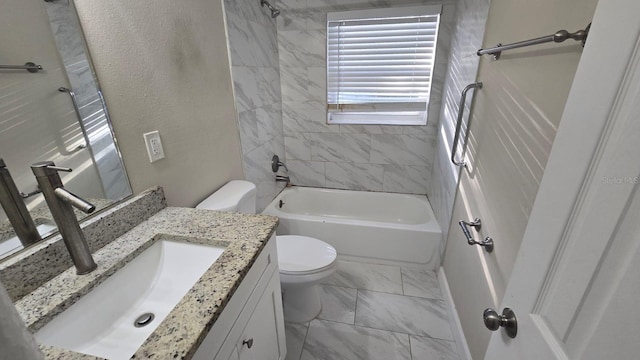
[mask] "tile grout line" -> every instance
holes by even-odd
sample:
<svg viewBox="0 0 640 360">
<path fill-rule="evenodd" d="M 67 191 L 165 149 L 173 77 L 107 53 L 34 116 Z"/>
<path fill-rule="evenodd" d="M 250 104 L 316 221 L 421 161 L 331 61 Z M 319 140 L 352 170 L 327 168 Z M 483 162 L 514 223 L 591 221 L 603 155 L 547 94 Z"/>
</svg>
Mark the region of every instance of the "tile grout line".
<svg viewBox="0 0 640 360">
<path fill-rule="evenodd" d="M 353 326 L 356 328 L 360 328 L 370 330 L 380 331 L 385 332 L 397 334 L 417 337 L 422 338 L 427 338 L 433 340 L 455 343 L 455 340 L 444 339 L 442 338 L 434 337 L 427 335 L 421 335 L 399 331 L 384 329 L 367 326 L 361 325 L 354 325 L 347 323 L 336 321 L 334 320 L 318 319 L 317 318 L 313 320 L 317 320 L 321 322 L 325 322 L 342 325 Z"/>
<path fill-rule="evenodd" d="M 377 293 L 381 294 L 394 295 L 410 298 L 416 299 L 427 300 L 437 301 L 441 302 L 445 302 L 445 300 L 440 298 L 435 298 L 423 297 L 412 295 L 407 295 L 395 293 L 391 293 L 373 290 L 362 289 L 358 289 L 358 290 Z"/>
<path fill-rule="evenodd" d="M 307 339 L 311 324 L 311 321 L 315 320 L 313 319 L 308 323 L 307 327 L 304 338 L 303 337 L 302 348 L 299 355 L 298 360 L 301 360 L 303 355 L 304 349 L 306 345 L 306 339 Z"/>
<path fill-rule="evenodd" d="M 445 339 L 437 337 L 435 337 L 427 335 L 422 335 L 399 331 L 384 329 L 361 325 L 353 325 L 356 327 L 373 330 L 389 332 L 393 333 L 406 335 L 410 337 L 411 336 L 421 337 L 441 341 L 445 341 L 455 343 L 455 340 Z M 340 322 L 331 321 L 335 323 L 339 323 Z M 321 320 L 324 321 L 329 321 L 331 320 Z M 345 323 L 340 323 L 343 324 Z M 348 325 L 350 324 L 345 324 Z"/>
<path fill-rule="evenodd" d="M 411 343 L 411 335 L 408 336 L 409 342 L 409 349 L 410 359 L 413 360 L 413 357 Z"/>
<path fill-rule="evenodd" d="M 361 290 L 357 289 L 356 290 L 356 299 L 354 311 L 354 318 L 353 325 L 356 326 L 356 321 L 358 305 L 359 291 Z"/>
</svg>

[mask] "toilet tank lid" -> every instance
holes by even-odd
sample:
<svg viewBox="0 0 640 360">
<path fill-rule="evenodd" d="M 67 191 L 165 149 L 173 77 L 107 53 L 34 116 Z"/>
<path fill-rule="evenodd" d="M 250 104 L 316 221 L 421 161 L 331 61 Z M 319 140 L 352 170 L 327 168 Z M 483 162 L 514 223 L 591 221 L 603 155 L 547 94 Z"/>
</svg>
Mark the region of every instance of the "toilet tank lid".
<svg viewBox="0 0 640 360">
<path fill-rule="evenodd" d="M 212 210 L 227 211 L 235 209 L 242 198 L 248 194 L 256 191 L 256 186 L 251 182 L 243 180 L 232 180 L 201 202 L 195 207 L 198 209 L 205 209 Z"/>
</svg>

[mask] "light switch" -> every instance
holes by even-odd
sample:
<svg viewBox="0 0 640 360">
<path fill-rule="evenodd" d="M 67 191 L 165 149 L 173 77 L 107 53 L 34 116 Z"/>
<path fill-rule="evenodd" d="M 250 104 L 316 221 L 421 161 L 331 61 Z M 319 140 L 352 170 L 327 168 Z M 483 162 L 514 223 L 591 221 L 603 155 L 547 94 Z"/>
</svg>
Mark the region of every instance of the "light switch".
<svg viewBox="0 0 640 360">
<path fill-rule="evenodd" d="M 145 142 L 150 162 L 152 163 L 161 159 L 165 158 L 164 152 L 161 141 L 159 131 L 151 131 L 153 132 L 144 133 L 143 135 Z"/>
</svg>

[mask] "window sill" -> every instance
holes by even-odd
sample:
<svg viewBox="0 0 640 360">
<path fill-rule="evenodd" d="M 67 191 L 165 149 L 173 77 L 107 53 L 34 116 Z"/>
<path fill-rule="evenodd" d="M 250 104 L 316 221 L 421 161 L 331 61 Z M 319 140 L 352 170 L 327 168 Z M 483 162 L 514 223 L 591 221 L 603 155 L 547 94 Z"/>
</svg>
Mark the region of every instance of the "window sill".
<svg viewBox="0 0 640 360">
<path fill-rule="evenodd" d="M 327 112 L 327 123 L 331 125 L 341 124 L 350 125 L 427 125 L 427 115 L 426 111 L 419 112 L 413 111 L 411 112 L 341 112 L 343 113 L 331 112 Z"/>
</svg>

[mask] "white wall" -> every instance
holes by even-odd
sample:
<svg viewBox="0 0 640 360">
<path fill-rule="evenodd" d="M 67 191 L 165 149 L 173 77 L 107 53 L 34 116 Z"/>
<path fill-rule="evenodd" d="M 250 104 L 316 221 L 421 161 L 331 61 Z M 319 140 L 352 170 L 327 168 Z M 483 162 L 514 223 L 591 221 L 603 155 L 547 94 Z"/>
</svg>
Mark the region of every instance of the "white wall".
<svg viewBox="0 0 640 360">
<path fill-rule="evenodd" d="M 454 0 L 435 1 L 407 0 L 393 2 L 358 0 L 345 1 L 319 0 L 298 1 L 294 0 L 282 0 L 277 3 L 282 9 L 282 14 L 278 19 L 278 36 L 283 106 L 283 121 L 287 164 L 294 184 L 300 185 L 362 190 L 426 194 L 431 175 L 443 83 L 446 71 L 454 7 Z M 421 4 L 444 3 L 435 67 L 428 121 L 427 126 L 326 125 L 326 13 L 336 11 Z"/>
<path fill-rule="evenodd" d="M 174 206 L 192 206 L 228 181 L 243 177 L 239 136 L 237 128 L 221 1 L 194 0 L 178 1 L 163 0 L 146 2 L 88 0 L 76 3 L 81 22 L 104 94 L 134 194 L 156 184 L 164 187 L 168 204 Z M 166 158 L 155 163 L 149 163 L 142 134 L 154 130 L 160 130 Z"/>
<path fill-rule="evenodd" d="M 459 0 L 456 4 L 455 16 L 451 44 L 451 49 L 445 82 L 437 135 L 436 152 L 428 190 L 429 198 L 436 217 L 443 231 L 443 240 L 447 239 L 460 168 L 451 163 L 451 150 L 462 91 L 465 86 L 475 82 L 480 59 L 475 53 L 481 47 L 491 0 Z M 464 123 L 468 121 L 470 105 L 473 99 L 474 94 L 472 90 L 468 95 L 465 110 Z M 444 240 L 440 251 L 444 253 Z"/>
<path fill-rule="evenodd" d="M 453 219 L 449 232 L 444 260 L 444 268 L 473 359 L 483 359 L 491 332 L 484 327 L 481 314 L 485 308 L 499 306 L 514 263 L 562 113 L 582 50 L 578 43 L 570 41 L 562 44 L 549 44 L 504 52 L 498 62 L 485 55 L 480 62 L 478 79 L 484 83 L 484 88 L 477 92 L 470 121 L 470 133 L 466 155 L 467 168 L 462 170 L 454 204 Z M 559 2 L 552 0 L 533 2 L 521 0 L 492 0 L 483 45 L 488 48 L 499 42 L 508 43 L 550 34 L 562 28 L 571 31 L 582 29 L 589 23 L 595 8 L 596 0 L 583 1 L 575 0 Z M 457 225 L 458 220 L 472 220 L 475 216 L 482 219 L 482 231 L 472 233 L 479 238 L 490 236 L 495 240 L 495 251 L 490 254 L 475 246 L 469 246 Z"/>
<path fill-rule="evenodd" d="M 257 185 L 257 210 L 261 212 L 275 196 L 281 191 L 285 184 L 275 182 L 275 175 L 271 168 L 272 155 L 277 154 L 283 161 L 285 157 L 282 123 L 282 99 L 281 95 L 276 20 L 271 18 L 269 10 L 260 6 L 260 2 L 255 0 L 224 0 L 233 81 L 235 103 L 238 113 L 238 124 L 241 141 L 245 179 Z"/>
</svg>

